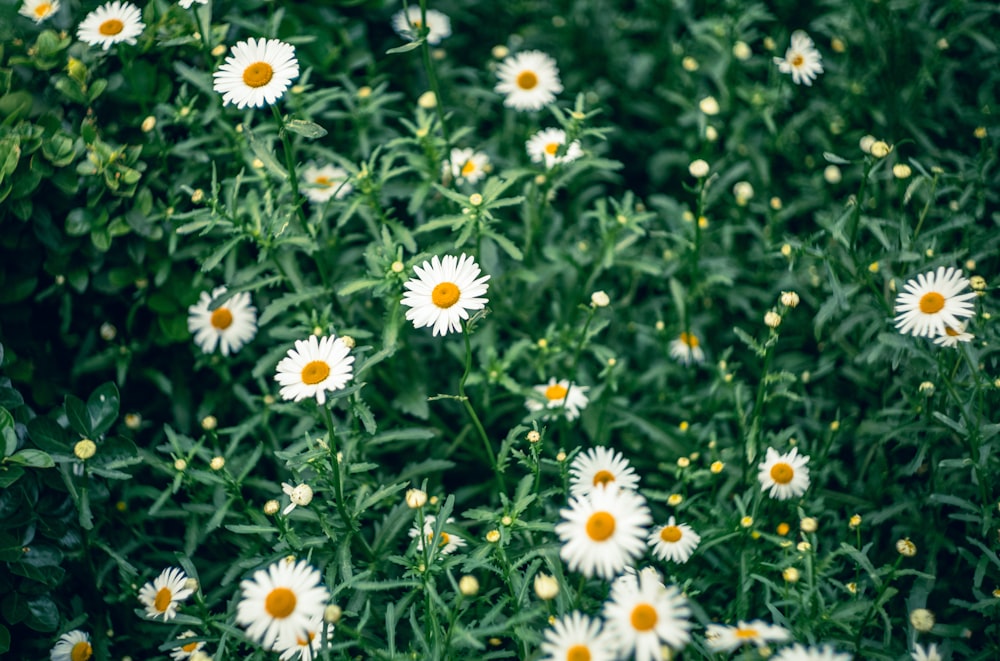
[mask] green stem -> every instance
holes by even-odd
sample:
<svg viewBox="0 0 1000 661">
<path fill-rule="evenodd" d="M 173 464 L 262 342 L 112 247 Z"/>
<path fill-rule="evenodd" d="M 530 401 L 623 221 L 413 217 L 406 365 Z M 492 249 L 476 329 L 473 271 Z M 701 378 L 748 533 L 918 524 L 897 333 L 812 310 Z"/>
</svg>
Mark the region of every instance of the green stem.
<svg viewBox="0 0 1000 661">
<path fill-rule="evenodd" d="M 435 108 L 445 145 L 444 161 L 446 172 L 451 173 L 450 154 L 450 147 L 451 143 L 445 120 L 442 104 L 443 100 L 440 93 L 440 88 L 432 62 L 429 45 L 424 34 L 424 40 L 421 46 L 422 57 L 424 66 L 430 87 L 435 96 Z M 429 32 L 426 15 L 426 0 L 420 0 L 421 22 L 421 32 Z"/>
<path fill-rule="evenodd" d="M 915 241 L 919 234 L 934 197 L 939 178 L 939 174 L 935 173 L 927 200 L 918 219 L 917 225 L 914 231 L 913 238 Z"/>
<path fill-rule="evenodd" d="M 335 504 L 342 519 L 350 531 L 356 531 L 355 522 L 348 512 L 344 500 L 344 494 L 336 443 L 336 435 L 331 412 L 326 405 L 320 405 L 319 407 L 323 415 L 324 421 L 328 431 L 328 445 L 331 461 L 335 493 Z"/>
<path fill-rule="evenodd" d="M 758 442 L 762 423 L 764 404 L 767 388 L 767 378 L 772 360 L 777 337 L 777 331 L 773 329 L 771 331 L 774 341 L 770 341 L 766 344 L 763 368 L 757 389 L 754 406 L 746 439 L 746 463 L 745 478 L 750 482 L 754 480 L 752 465 L 758 454 Z"/>
<path fill-rule="evenodd" d="M 274 116 L 279 125 L 279 135 L 282 141 L 286 165 L 287 170 L 292 191 L 293 201 L 297 216 L 304 230 L 306 229 L 306 221 L 302 206 L 302 200 L 299 189 L 299 184 L 295 166 L 295 161 L 291 141 L 289 137 L 288 132 L 285 128 L 285 124 L 283 116 L 275 105 L 270 105 L 271 109 Z"/>
<path fill-rule="evenodd" d="M 884 594 L 889 587 L 902 560 L 903 556 L 899 555 L 884 582 L 880 587 L 876 595 L 864 616 L 858 625 L 855 640 L 855 652 L 860 654 L 861 646 L 861 641 L 864 629 L 875 613 L 881 599 Z"/>
<path fill-rule="evenodd" d="M 506 493 L 503 477 L 500 471 L 488 436 L 482 423 L 465 391 L 465 383 L 471 371 L 472 361 L 472 355 L 469 326 L 467 322 L 462 325 L 465 347 L 465 362 L 464 371 L 458 386 L 459 396 L 475 427 L 482 441 L 487 456 L 501 492 Z"/>
<path fill-rule="evenodd" d="M 856 239 L 859 226 L 862 207 L 864 203 L 869 178 L 873 165 L 872 160 L 866 159 L 865 163 L 863 176 L 852 214 L 849 236 L 849 248 L 854 251 Z"/>
</svg>

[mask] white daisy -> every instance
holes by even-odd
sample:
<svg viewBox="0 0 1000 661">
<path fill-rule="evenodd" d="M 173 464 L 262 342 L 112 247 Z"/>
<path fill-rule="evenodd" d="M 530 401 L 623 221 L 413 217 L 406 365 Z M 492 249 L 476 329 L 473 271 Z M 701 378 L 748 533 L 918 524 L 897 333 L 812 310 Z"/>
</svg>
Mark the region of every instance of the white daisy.
<svg viewBox="0 0 1000 661">
<path fill-rule="evenodd" d="M 931 643 L 929 647 L 925 648 L 915 643 L 913 651 L 911 654 L 913 661 L 942 661 L 942 657 L 939 653 L 935 644 Z"/>
<path fill-rule="evenodd" d="M 536 163 L 544 163 L 546 168 L 550 169 L 557 165 L 571 162 L 583 156 L 583 151 L 578 140 L 574 140 L 568 147 L 563 148 L 566 142 L 566 134 L 564 130 L 556 128 L 548 128 L 537 132 L 526 142 L 526 150 L 532 161 Z"/>
<path fill-rule="evenodd" d="M 708 646 L 712 651 L 731 653 L 746 644 L 753 644 L 758 647 L 764 647 L 770 642 L 779 642 L 787 640 L 790 635 L 789 631 L 779 626 L 768 624 L 760 620 L 756 620 L 749 622 L 739 621 L 736 626 L 715 624 L 708 624 L 706 631 L 706 638 Z"/>
<path fill-rule="evenodd" d="M 204 641 L 198 641 L 189 643 L 174 648 L 171 652 L 171 657 L 177 661 L 182 661 L 191 657 L 197 651 L 201 650 L 204 646 Z M 194 637 L 197 635 L 195 631 L 187 630 L 180 634 L 177 638 L 184 639 Z"/>
<path fill-rule="evenodd" d="M 280 394 L 283 399 L 297 402 L 314 396 L 320 406 L 326 403 L 326 391 L 342 390 L 353 376 L 354 357 L 349 355 L 350 349 L 343 340 L 332 335 L 318 339 L 314 334 L 306 340 L 296 340 L 294 349 L 289 349 L 286 356 L 277 365 L 275 379 L 281 386 Z"/>
<path fill-rule="evenodd" d="M 433 515 L 428 515 L 424 517 L 423 532 L 414 527 L 409 530 L 409 537 L 417 539 L 417 549 L 423 551 L 425 541 L 429 544 L 433 542 L 436 517 Z M 446 532 L 442 530 L 439 537 L 438 543 L 438 553 L 442 555 L 448 555 L 460 548 L 466 546 L 465 540 L 456 534 Z M 449 524 L 454 523 L 454 518 L 450 517 L 444 523 Z"/>
<path fill-rule="evenodd" d="M 639 477 L 623 455 L 606 447 L 598 446 L 577 455 L 569 467 L 570 481 L 570 492 L 572 496 L 583 496 L 612 484 L 620 489 L 633 490 L 638 489 Z"/>
<path fill-rule="evenodd" d="M 690 609 L 685 598 L 676 586 L 665 587 L 655 573 L 643 571 L 636 576 L 626 575 L 612 583 L 610 598 L 604 605 L 603 613 L 609 634 L 618 642 L 619 658 L 633 656 L 636 661 L 660 661 L 665 658 L 663 644 L 675 650 L 681 650 L 690 640 Z"/>
<path fill-rule="evenodd" d="M 189 9 L 192 5 L 192 4 L 196 2 L 201 5 L 207 4 L 208 0 L 179 0 L 179 5 L 185 9 Z"/>
<path fill-rule="evenodd" d="M 348 182 L 350 175 L 344 168 L 328 165 L 320 167 L 311 164 L 303 170 L 302 175 L 305 193 L 309 200 L 315 203 L 323 203 L 334 197 L 339 200 L 344 198 L 353 190 L 353 186 Z"/>
<path fill-rule="evenodd" d="M 223 357 L 238 351 L 255 336 L 257 328 L 256 308 L 252 305 L 249 293 L 243 292 L 237 293 L 213 310 L 210 309 L 211 302 L 227 293 L 226 286 L 216 287 L 210 294 L 202 291 L 198 303 L 189 307 L 188 330 L 194 334 L 194 342 L 206 353 L 212 353 L 218 344 Z"/>
<path fill-rule="evenodd" d="M 545 630 L 545 639 L 541 644 L 541 650 L 546 656 L 540 661 L 615 661 L 615 652 L 613 644 L 607 635 L 601 632 L 601 622 L 577 611 L 573 612 L 554 621 L 551 627 Z"/>
<path fill-rule="evenodd" d="M 227 59 L 214 74 L 214 90 L 223 94 L 223 105 L 233 103 L 241 110 L 248 106 L 259 107 L 272 104 L 280 98 L 293 80 L 299 75 L 299 67 L 293 46 L 279 40 L 262 38 L 242 41 L 233 46 Z"/>
<path fill-rule="evenodd" d="M 771 657 L 772 661 L 851 661 L 853 657 L 849 654 L 836 653 L 833 647 L 826 645 L 819 647 L 806 647 L 797 643 L 789 647 L 786 647 L 781 650 L 775 656 Z"/>
<path fill-rule="evenodd" d="M 814 46 L 813 42 L 805 31 L 798 30 L 792 33 L 790 41 L 790 46 L 787 50 L 784 58 L 774 57 L 774 61 L 781 73 L 791 73 L 794 84 L 803 84 L 810 86 L 819 73 L 823 73 L 823 68 L 821 62 L 822 58 L 819 52 Z"/>
<path fill-rule="evenodd" d="M 520 53 L 506 58 L 499 65 L 497 73 L 500 82 L 495 87 L 495 91 L 505 95 L 504 105 L 520 111 L 537 110 L 553 102 L 558 94 L 563 90 L 555 60 L 543 52 L 533 50 Z"/>
<path fill-rule="evenodd" d="M 313 498 L 313 490 L 308 484 L 304 483 L 296 486 L 286 483 L 282 483 L 282 489 L 285 494 L 289 496 L 291 503 L 283 509 L 282 513 L 286 516 L 298 506 L 308 506 L 311 502 Z"/>
<path fill-rule="evenodd" d="M 531 411 L 539 411 L 545 409 L 564 409 L 568 420 L 575 420 L 579 415 L 581 410 L 586 407 L 589 401 L 586 394 L 590 387 L 580 386 L 565 379 L 557 381 L 551 377 L 548 383 L 534 386 L 534 390 L 543 396 L 545 401 L 541 402 L 533 398 L 526 399 L 525 405 Z M 545 419 L 554 419 L 554 415 L 545 415 Z"/>
<path fill-rule="evenodd" d="M 32 19 L 36 24 L 40 23 L 53 15 L 59 10 L 60 6 L 59 0 L 25 0 L 18 13 Z"/>
<path fill-rule="evenodd" d="M 237 606 L 236 623 L 247 628 L 247 636 L 259 642 L 266 649 L 273 649 L 276 641 L 308 636 L 311 621 L 323 615 L 329 596 L 327 588 L 321 584 L 321 573 L 305 561 L 281 560 L 272 564 L 265 570 L 257 570 L 251 579 L 244 579 L 241 583 L 242 597 Z"/>
<path fill-rule="evenodd" d="M 898 294 L 895 303 L 895 324 L 900 334 L 909 334 L 920 337 L 937 337 L 946 333 L 945 327 L 958 328 L 961 323 L 960 318 L 968 318 L 974 314 L 973 306 L 969 301 L 976 296 L 975 292 L 964 292 L 970 281 L 963 277 L 961 271 L 952 267 L 939 267 L 936 271 L 918 275 L 916 279 L 907 281 L 904 286 L 904 291 Z"/>
<path fill-rule="evenodd" d="M 100 45 L 104 50 L 108 50 L 113 44 L 120 43 L 135 44 L 139 35 L 143 32 L 145 25 L 141 20 L 141 14 L 139 9 L 131 3 L 116 0 L 107 3 L 90 12 L 80 24 L 77 31 L 78 38 L 93 46 Z"/>
<path fill-rule="evenodd" d="M 322 646 L 324 620 L 322 615 L 311 619 L 307 624 L 307 628 L 304 633 L 293 638 L 279 639 L 276 644 L 274 650 L 280 653 L 280 661 L 290 661 L 295 658 L 301 661 L 312 661 L 317 658 Z M 328 641 L 332 640 L 334 625 L 326 623 L 326 637 Z"/>
<path fill-rule="evenodd" d="M 683 365 L 688 366 L 693 362 L 698 363 L 702 363 L 705 358 L 704 350 L 700 346 L 700 342 L 697 336 L 692 333 L 685 332 L 681 332 L 678 338 L 671 341 L 669 345 L 669 352 L 671 357 Z"/>
<path fill-rule="evenodd" d="M 446 174 L 449 165 L 451 177 L 459 182 L 466 182 L 473 184 L 484 178 L 489 167 L 489 158 L 486 153 L 467 148 L 453 148 L 450 154 L 449 163 L 442 165 L 442 169 Z"/>
<path fill-rule="evenodd" d="M 798 454 L 798 448 L 793 448 L 789 453 L 780 454 L 773 448 L 768 447 L 765 459 L 760 465 L 758 477 L 763 491 L 770 491 L 769 496 L 780 501 L 802 496 L 810 484 L 808 462 L 810 457 Z"/>
<path fill-rule="evenodd" d="M 939 336 L 934 339 L 934 343 L 945 347 L 956 348 L 959 342 L 969 342 L 976 337 L 972 334 L 966 331 L 966 322 L 959 322 L 958 326 L 954 327 L 946 325 L 944 334 Z"/>
<path fill-rule="evenodd" d="M 50 651 L 50 661 L 87 661 L 92 657 L 93 649 L 89 639 L 89 634 L 79 630 L 73 630 L 62 635 Z"/>
<path fill-rule="evenodd" d="M 655 528 L 648 537 L 648 542 L 652 548 L 654 555 L 661 560 L 667 560 L 679 563 L 686 563 L 700 542 L 700 537 L 689 525 L 682 523 L 678 525 L 672 515 L 666 525 Z"/>
<path fill-rule="evenodd" d="M 414 266 L 416 277 L 410 279 L 403 285 L 407 291 L 400 303 L 411 308 L 406 313 L 406 320 L 412 320 L 415 328 L 433 326 L 432 336 L 461 331 L 461 320 L 469 318 L 468 310 L 482 310 L 488 299 L 481 297 L 487 292 L 489 275 L 479 277 L 480 269 L 473 258 L 463 254 L 459 258 L 447 255 L 441 260 L 435 255 L 430 262 L 426 261 L 420 266 Z"/>
<path fill-rule="evenodd" d="M 569 502 L 569 507 L 560 511 L 562 521 L 554 527 L 562 543 L 560 555 L 572 571 L 579 571 L 589 578 L 596 575 L 602 578 L 609 579 L 620 573 L 629 564 L 644 552 L 648 525 L 653 522 L 644 497 L 636 492 L 612 487 L 593 491 L 587 496 L 574 497 Z"/>
<path fill-rule="evenodd" d="M 393 15 L 392 22 L 394 30 L 402 37 L 410 41 L 417 40 L 422 27 L 421 10 L 419 6 L 410 6 L 405 12 L 401 10 Z M 426 9 L 426 20 L 428 32 L 426 38 L 427 43 L 431 45 L 439 44 L 443 39 L 449 37 L 452 33 L 450 18 L 442 12 L 432 9 Z"/>
<path fill-rule="evenodd" d="M 184 600 L 192 594 L 193 590 L 185 586 L 189 577 L 179 568 L 167 568 L 154 580 L 146 583 L 141 589 L 138 596 L 139 601 L 146 607 L 146 615 L 151 618 L 162 616 L 164 621 L 168 621 L 176 616 L 178 603 Z"/>
</svg>

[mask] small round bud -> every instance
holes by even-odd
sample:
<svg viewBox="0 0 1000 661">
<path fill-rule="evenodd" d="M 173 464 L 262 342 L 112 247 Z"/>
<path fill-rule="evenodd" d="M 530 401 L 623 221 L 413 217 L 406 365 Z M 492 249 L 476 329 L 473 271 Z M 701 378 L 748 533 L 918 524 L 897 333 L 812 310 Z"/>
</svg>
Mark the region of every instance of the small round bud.
<svg viewBox="0 0 1000 661">
<path fill-rule="evenodd" d="M 97 446 L 95 442 L 90 439 L 83 439 L 74 444 L 74 455 L 82 461 L 92 458 L 96 453 Z"/>
<path fill-rule="evenodd" d="M 838 166 L 831 164 L 824 169 L 823 174 L 824 180 L 831 185 L 839 184 L 842 179 L 842 172 Z"/>
<path fill-rule="evenodd" d="M 859 146 L 861 150 L 865 153 L 871 153 L 871 149 L 876 140 L 873 135 L 867 134 L 859 140 Z"/>
<path fill-rule="evenodd" d="M 409 489 L 405 495 L 405 501 L 408 507 L 412 509 L 418 509 L 424 507 L 427 501 L 427 493 L 419 489 Z"/>
<path fill-rule="evenodd" d="M 682 495 L 675 493 L 669 496 L 667 500 L 668 505 L 672 506 L 676 506 L 682 503 L 684 499 Z"/>
<path fill-rule="evenodd" d="M 720 107 L 717 101 L 714 97 L 710 96 L 703 99 L 699 102 L 699 110 L 706 115 L 712 116 L 717 115 L 720 111 Z"/>
<path fill-rule="evenodd" d="M 223 55 L 227 50 L 226 46 L 223 44 L 219 44 L 212 49 L 211 54 L 216 57 Z"/>
<path fill-rule="evenodd" d="M 769 199 L 769 204 L 772 210 L 778 211 L 783 208 L 783 203 L 780 197 L 774 196 Z"/>
<path fill-rule="evenodd" d="M 141 414 L 135 413 L 127 413 L 124 417 L 124 422 L 127 428 L 131 430 L 136 430 L 140 427 L 142 420 Z"/>
<path fill-rule="evenodd" d="M 798 582 L 800 578 L 800 574 L 798 570 L 794 567 L 789 567 L 782 571 L 782 576 L 785 581 L 789 583 L 794 583 Z"/>
<path fill-rule="evenodd" d="M 852 594 L 856 594 L 857 592 L 857 584 L 853 582 L 851 582 L 846 584 L 846 589 Z"/>
<path fill-rule="evenodd" d="M 909 619 L 911 624 L 916 631 L 923 633 L 929 632 L 934 626 L 935 622 L 935 618 L 932 612 L 924 608 L 916 608 L 910 614 Z"/>
<path fill-rule="evenodd" d="M 155 116 L 150 115 L 143 120 L 141 124 L 141 129 L 144 133 L 148 133 L 152 131 L 155 127 L 157 121 Z"/>
<path fill-rule="evenodd" d="M 468 597 L 475 596 L 479 590 L 479 582 L 473 575 L 463 575 L 459 581 L 459 590 L 462 595 Z"/>
<path fill-rule="evenodd" d="M 293 487 L 290 485 L 283 484 L 283 489 L 289 497 L 292 504 L 296 506 L 309 506 L 314 496 L 314 492 L 308 484 L 304 483 Z"/>
<path fill-rule="evenodd" d="M 117 330 L 115 326 L 110 323 L 106 322 L 102 323 L 99 329 L 99 333 L 102 339 L 106 341 L 110 341 L 114 340 L 117 334 Z"/>
<path fill-rule="evenodd" d="M 566 453 L 563 451 L 561 451 L 557 453 L 556 457 L 556 461 L 560 462 L 560 463 L 565 461 L 567 457 Z"/>
<path fill-rule="evenodd" d="M 676 463 L 679 468 L 686 468 L 690 466 L 690 458 L 685 457 L 678 458 Z"/>
<path fill-rule="evenodd" d="M 752 51 L 749 45 L 741 40 L 734 43 L 732 50 L 732 54 L 737 60 L 744 61 L 748 60 L 752 55 Z"/>
<path fill-rule="evenodd" d="M 419 97 L 417 102 L 418 106 L 424 109 L 434 109 L 437 105 L 437 99 L 435 93 L 432 91 L 426 91 Z"/>
<path fill-rule="evenodd" d="M 196 204 L 202 202 L 204 199 L 204 195 L 205 195 L 203 190 L 199 188 L 194 190 L 191 196 L 191 202 Z M 261 161 L 261 167 L 263 167 L 263 163 Z"/>
<path fill-rule="evenodd" d="M 906 164 L 902 163 L 898 163 L 894 165 L 892 171 L 894 176 L 898 179 L 904 179 L 909 178 L 912 174 L 912 170 L 910 166 Z"/>
<path fill-rule="evenodd" d="M 976 275 L 972 275 L 969 281 L 970 287 L 974 290 L 978 291 L 982 291 L 986 289 L 987 285 L 985 280 L 982 276 Z"/>
<path fill-rule="evenodd" d="M 885 142 L 880 140 L 872 143 L 870 150 L 871 155 L 877 158 L 884 158 L 891 152 L 891 147 Z"/>
<path fill-rule="evenodd" d="M 373 92 L 372 88 L 368 86 L 363 86 L 357 90 L 357 95 L 359 98 L 364 99 L 370 97 Z"/>
<path fill-rule="evenodd" d="M 704 177 L 709 173 L 710 167 L 706 161 L 702 159 L 698 159 L 690 163 L 689 168 L 689 173 L 694 177 L 699 179 Z"/>
<path fill-rule="evenodd" d="M 733 185 L 733 194 L 739 206 L 745 206 L 754 196 L 755 191 L 752 185 L 746 181 L 740 181 Z"/>
<path fill-rule="evenodd" d="M 184 588 L 190 590 L 194 592 L 198 590 L 200 586 L 198 580 L 192 577 L 187 577 L 184 582 Z"/>
<path fill-rule="evenodd" d="M 774 51 L 776 49 L 777 45 L 774 39 L 770 36 L 766 36 L 763 41 L 763 44 L 766 50 L 770 51 Z"/>
<path fill-rule="evenodd" d="M 405 266 L 404 266 L 403 262 L 397 260 L 392 263 L 390 268 L 392 272 L 396 273 L 400 273 L 404 270 Z"/>
<path fill-rule="evenodd" d="M 861 525 L 862 521 L 862 516 L 855 514 L 850 517 L 849 522 L 849 527 L 852 529 L 857 529 Z"/>
<path fill-rule="evenodd" d="M 481 194 L 477 193 L 473 193 L 469 198 L 470 204 L 473 206 L 480 206 L 483 202 L 483 198 Z"/>
<path fill-rule="evenodd" d="M 186 460 L 182 458 L 177 458 L 173 465 L 175 469 L 179 472 L 185 471 L 188 466 L 188 464 Z"/>
<path fill-rule="evenodd" d="M 793 291 L 789 292 L 782 292 L 780 298 L 780 302 L 785 306 L 791 308 L 795 308 L 800 303 L 800 299 L 797 293 Z"/>
<path fill-rule="evenodd" d="M 782 255 L 787 258 L 791 256 L 793 250 L 791 245 L 786 243 L 781 246 L 780 251 Z"/>
<path fill-rule="evenodd" d="M 340 338 L 342 342 L 348 349 L 352 349 L 356 347 L 356 340 L 351 336 L 347 336 L 345 335 Z"/>
<path fill-rule="evenodd" d="M 810 533 L 816 532 L 818 528 L 818 522 L 816 518 L 810 517 L 804 517 L 800 522 L 800 528 L 803 532 Z"/>
<path fill-rule="evenodd" d="M 773 329 L 774 329 L 780 326 L 782 320 L 781 316 L 772 310 L 767 312 L 764 317 L 764 324 Z"/>
<path fill-rule="evenodd" d="M 597 291 L 591 294 L 591 302 L 594 307 L 607 307 L 610 303 L 610 298 L 606 292 L 602 291 Z"/>
<path fill-rule="evenodd" d="M 528 442 L 532 443 L 536 443 L 541 440 L 541 436 L 539 432 L 535 430 L 528 431 L 527 438 Z"/>
<path fill-rule="evenodd" d="M 808 551 L 812 548 L 810 543 L 805 541 L 801 541 L 796 547 L 799 552 L 804 553 Z"/>
<path fill-rule="evenodd" d="M 831 39 L 831 49 L 838 53 L 841 53 L 845 52 L 846 48 L 844 41 L 839 38 L 835 37 Z"/>
<path fill-rule="evenodd" d="M 981 140 L 987 138 L 987 129 L 983 126 L 975 127 L 974 134 L 976 138 Z"/>
<path fill-rule="evenodd" d="M 210 464 L 210 468 L 215 471 L 221 470 L 225 465 L 225 458 L 222 456 L 216 456 L 211 459 Z"/>
<path fill-rule="evenodd" d="M 719 137 L 717 129 L 713 126 L 707 125 L 705 129 L 705 138 L 710 142 L 715 142 Z"/>
<path fill-rule="evenodd" d="M 263 511 L 265 515 L 271 516 L 275 515 L 278 511 L 280 506 L 277 500 L 272 499 L 266 502 L 263 507 Z"/>
<path fill-rule="evenodd" d="M 779 536 L 786 536 L 790 531 L 790 526 L 787 522 L 782 522 L 776 527 L 776 531 Z"/>
<path fill-rule="evenodd" d="M 714 461 L 710 466 L 710 470 L 713 474 L 717 474 L 721 473 L 724 469 L 725 465 L 722 461 Z"/>
<path fill-rule="evenodd" d="M 918 391 L 928 397 L 934 394 L 935 390 L 935 383 L 928 381 L 926 381 L 921 383 L 918 387 Z"/>
<path fill-rule="evenodd" d="M 491 543 L 496 543 L 500 541 L 501 536 L 499 530 L 494 529 L 487 532 L 486 536 L 486 540 Z"/>
<path fill-rule="evenodd" d="M 505 526 L 511 526 L 513 522 L 513 518 L 508 515 L 504 515 L 501 519 L 501 524 Z"/>
<path fill-rule="evenodd" d="M 491 50 L 491 55 L 496 59 L 501 60 L 507 57 L 510 53 L 509 48 L 504 45 L 495 45 Z"/>
<path fill-rule="evenodd" d="M 743 516 L 740 521 L 740 526 L 744 528 L 749 528 L 754 524 L 754 519 L 750 516 Z"/>
<path fill-rule="evenodd" d="M 700 65 L 696 59 L 689 56 L 687 56 L 682 59 L 682 67 L 686 70 L 684 71 L 693 72 L 698 70 Z"/>
<path fill-rule="evenodd" d="M 543 601 L 549 601 L 555 598 L 559 592 L 559 584 L 557 579 L 544 573 L 537 573 L 533 582 L 533 586 L 536 596 Z"/>
<path fill-rule="evenodd" d="M 201 424 L 203 430 L 208 431 L 212 431 L 216 429 L 218 422 L 215 416 L 209 415 L 202 419 Z"/>
<path fill-rule="evenodd" d="M 896 542 L 896 549 L 899 554 L 905 557 L 912 557 L 916 555 L 917 549 L 916 545 L 908 538 L 901 539 Z"/>
<path fill-rule="evenodd" d="M 690 427 L 689 422 L 685 420 L 686 421 L 681 421 L 678 426 L 678 429 L 682 432 L 686 432 L 688 431 Z"/>
</svg>

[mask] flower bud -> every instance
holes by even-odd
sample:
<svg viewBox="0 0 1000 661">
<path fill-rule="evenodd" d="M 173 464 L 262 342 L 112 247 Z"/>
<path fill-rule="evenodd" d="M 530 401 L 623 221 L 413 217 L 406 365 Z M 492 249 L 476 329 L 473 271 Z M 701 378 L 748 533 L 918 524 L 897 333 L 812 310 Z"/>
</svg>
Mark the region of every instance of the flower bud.
<svg viewBox="0 0 1000 661">
<path fill-rule="evenodd" d="M 95 455 L 97 447 L 95 442 L 90 439 L 82 439 L 75 444 L 74 449 L 74 455 L 82 461 L 89 459 Z"/>
<path fill-rule="evenodd" d="M 468 597 L 475 596 L 479 590 L 479 582 L 473 575 L 463 575 L 459 581 L 459 590 L 462 595 Z"/>
<path fill-rule="evenodd" d="M 700 179 L 704 177 L 709 173 L 710 167 L 706 161 L 702 159 L 698 159 L 690 163 L 689 168 L 689 173 L 693 176 Z"/>
<path fill-rule="evenodd" d="M 423 507 L 427 501 L 427 493 L 418 489 L 409 489 L 405 495 L 405 500 L 408 507 L 412 509 L 418 509 Z"/>
<path fill-rule="evenodd" d="M 557 579 L 552 576 L 542 573 L 537 573 L 534 579 L 533 585 L 536 596 L 543 601 L 549 601 L 555 598 L 559 592 L 559 584 Z"/>
</svg>

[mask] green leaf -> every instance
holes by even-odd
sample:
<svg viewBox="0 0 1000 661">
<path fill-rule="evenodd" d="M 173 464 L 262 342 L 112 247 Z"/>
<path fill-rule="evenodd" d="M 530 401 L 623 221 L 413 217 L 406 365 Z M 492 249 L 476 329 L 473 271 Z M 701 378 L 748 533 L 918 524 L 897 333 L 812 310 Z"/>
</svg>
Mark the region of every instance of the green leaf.
<svg viewBox="0 0 1000 661">
<path fill-rule="evenodd" d="M 253 525 L 235 524 L 225 526 L 226 529 L 238 534 L 271 534 L 279 532 L 276 528 L 270 526 L 258 525 Z"/>
<path fill-rule="evenodd" d="M 40 448 L 51 453 L 65 453 L 70 451 L 71 445 L 68 431 L 48 417 L 38 416 L 29 421 L 27 425 L 29 437 Z"/>
<path fill-rule="evenodd" d="M 55 465 L 52 457 L 43 451 L 34 449 L 24 449 L 6 458 L 4 461 L 10 463 L 37 468 L 50 468 Z"/>
<path fill-rule="evenodd" d="M 11 636 L 9 630 L 2 624 L 0 624 L 0 654 L 3 654 L 9 651 L 11 643 Z"/>
<path fill-rule="evenodd" d="M 314 299 L 327 293 L 325 289 L 321 287 L 313 287 L 299 292 L 294 292 L 286 294 L 274 300 L 263 312 L 258 320 L 258 327 L 265 325 L 280 314 L 283 313 L 292 306 Z"/>
<path fill-rule="evenodd" d="M 386 54 L 399 54 L 408 52 L 414 50 L 418 48 L 423 44 L 423 40 L 416 40 L 418 41 L 411 42 L 398 47 L 391 48 L 386 51 Z"/>
<path fill-rule="evenodd" d="M 0 467 L 0 488 L 7 488 L 13 484 L 25 474 L 24 469 L 16 465 Z"/>
<path fill-rule="evenodd" d="M 0 439 L 4 444 L 4 451 L 3 456 L 8 457 L 15 452 L 18 443 L 15 430 L 13 416 L 4 408 L 0 408 Z"/>
<path fill-rule="evenodd" d="M 304 120 L 293 119 L 285 122 L 285 129 L 289 131 L 303 136 L 310 139 L 315 139 L 327 135 L 328 131 L 317 123 Z"/>
<path fill-rule="evenodd" d="M 107 432 L 114 423 L 118 416 L 120 399 L 118 390 L 114 383 L 109 382 L 100 386 L 92 393 L 87 402 L 87 411 L 90 422 L 93 435 L 101 435 Z"/>
<path fill-rule="evenodd" d="M 90 421 L 86 406 L 82 400 L 70 394 L 66 396 L 64 405 L 71 428 L 82 437 L 87 438 L 93 436 L 90 426 Z"/>
<path fill-rule="evenodd" d="M 58 608 L 51 598 L 46 595 L 42 595 L 26 601 L 29 613 L 26 623 L 30 628 L 40 632 L 51 632 L 56 630 L 58 626 L 60 618 Z"/>
<path fill-rule="evenodd" d="M 243 236 L 234 236 L 228 240 L 207 258 L 203 260 L 201 270 L 206 273 L 215 268 L 235 246 L 243 240 Z"/>
</svg>

